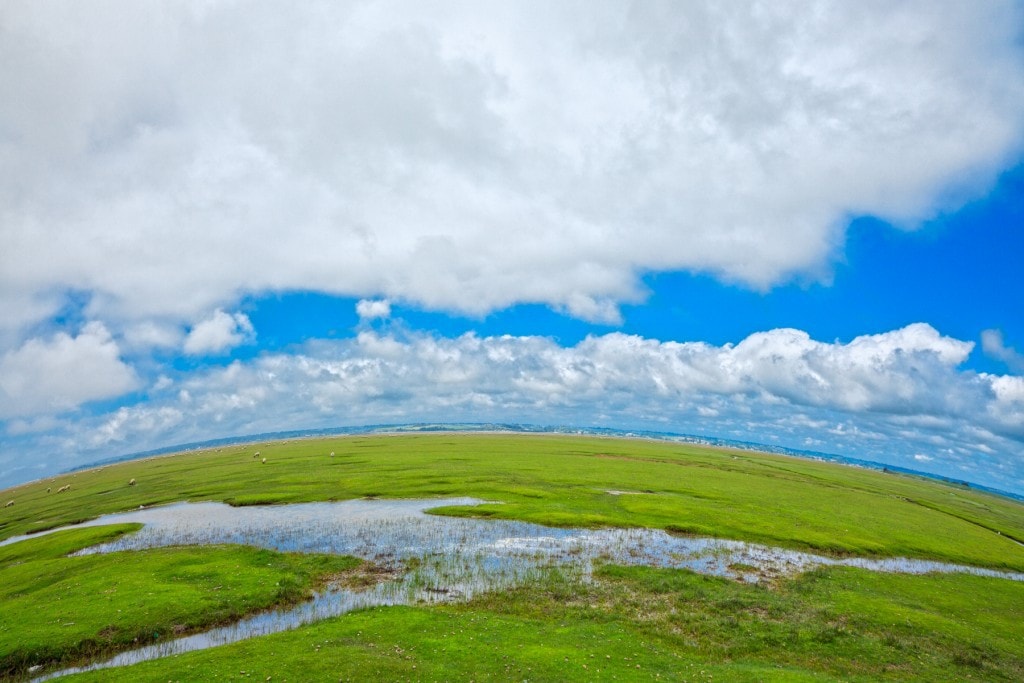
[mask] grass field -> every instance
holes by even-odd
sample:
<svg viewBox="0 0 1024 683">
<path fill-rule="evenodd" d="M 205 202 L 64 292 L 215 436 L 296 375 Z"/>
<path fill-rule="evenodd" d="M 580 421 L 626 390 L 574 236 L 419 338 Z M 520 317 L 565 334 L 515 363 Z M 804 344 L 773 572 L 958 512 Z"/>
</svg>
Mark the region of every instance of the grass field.
<svg viewBox="0 0 1024 683">
<path fill-rule="evenodd" d="M 1024 669 L 1024 583 L 959 575 L 921 576 L 878 575 L 851 569 L 820 570 L 763 588 L 681 571 L 605 566 L 593 585 L 567 581 L 553 573 L 544 581 L 462 604 L 366 610 L 286 633 L 132 667 L 133 680 L 231 679 L 350 680 L 605 680 L 879 680 L 1023 680 Z M 183 500 L 222 500 L 238 505 L 378 497 L 476 496 L 495 504 L 442 510 L 445 514 L 488 516 L 567 526 L 647 526 L 843 555 L 918 557 L 1024 572 L 1024 506 L 1007 499 L 927 480 L 786 457 L 636 440 L 545 435 L 424 434 L 300 440 L 237 446 L 119 464 L 16 487 L 1 494 L 15 505 L 0 510 L 0 538 L 46 529 L 112 512 Z M 119 648 L 143 634 L 191 629 L 300 596 L 324 576 L 351 568 L 351 560 L 284 555 L 239 547 L 178 549 L 68 558 L 66 552 L 125 530 L 98 527 L 44 537 L 0 549 L 0 657 L 9 672 Z M 83 674 L 83 680 L 120 680 L 124 671 Z M 103 581 L 117 580 L 116 601 L 105 592 Z"/>
<path fill-rule="evenodd" d="M 0 676 L 8 676 L 39 663 L 71 663 L 95 655 L 136 646 L 230 622 L 253 611 L 301 601 L 322 576 L 337 576 L 361 564 L 355 558 L 319 555 L 284 554 L 240 546 L 164 548 L 136 552 L 70 557 L 66 554 L 135 530 L 135 524 L 70 530 L 0 548 Z"/>
<path fill-rule="evenodd" d="M 817 571 L 771 589 L 681 571 L 610 567 L 600 573 L 601 582 L 584 586 L 552 576 L 546 581 L 464 604 L 426 608 L 394 607 L 358 612 L 290 632 L 134 666 L 132 680 L 155 682 L 197 680 L 350 681 L 380 680 L 475 681 L 665 680 L 742 681 L 1021 680 L 1024 675 L 1024 642 L 1020 637 L 1021 587 L 1004 580 L 959 576 L 910 577 L 873 574 L 851 569 Z M 70 677 L 75 681 L 122 681 L 124 673 L 107 670 Z"/>
</svg>

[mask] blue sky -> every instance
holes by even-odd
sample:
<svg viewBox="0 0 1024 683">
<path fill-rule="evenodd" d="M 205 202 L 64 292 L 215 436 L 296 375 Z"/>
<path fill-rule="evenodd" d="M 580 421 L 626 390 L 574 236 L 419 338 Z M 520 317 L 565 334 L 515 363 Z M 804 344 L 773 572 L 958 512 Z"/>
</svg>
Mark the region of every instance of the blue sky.
<svg viewBox="0 0 1024 683">
<path fill-rule="evenodd" d="M 1024 28 L 1022 3 L 993 1 L 976 8 L 963 3 L 816 4 L 813 11 L 744 3 L 516 3 L 311 3 L 298 11 L 279 4 L 177 3 L 162 10 L 12 2 L 1 8 L 0 125 L 0 485 L 12 485 L 109 457 L 193 441 L 281 430 L 427 421 L 503 422 L 658 430 L 745 440 L 874 460 L 1024 493 Z"/>
</svg>

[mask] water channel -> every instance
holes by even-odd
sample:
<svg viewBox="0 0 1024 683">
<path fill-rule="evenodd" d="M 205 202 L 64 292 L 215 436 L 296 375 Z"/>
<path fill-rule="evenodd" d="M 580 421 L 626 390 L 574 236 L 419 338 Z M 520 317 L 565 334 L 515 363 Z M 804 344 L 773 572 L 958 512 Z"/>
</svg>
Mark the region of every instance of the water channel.
<svg viewBox="0 0 1024 683">
<path fill-rule="evenodd" d="M 87 666 L 54 672 L 34 680 L 40 681 L 82 671 L 121 666 L 287 630 L 364 607 L 469 599 L 478 592 L 504 589 L 527 581 L 547 568 L 558 567 L 587 582 L 595 560 L 621 564 L 681 568 L 755 583 L 825 565 L 853 566 L 875 571 L 908 573 L 959 572 L 1024 581 L 1024 574 L 905 558 L 873 559 L 835 558 L 731 540 L 674 536 L 658 529 L 564 529 L 513 521 L 448 517 L 426 514 L 430 508 L 483 503 L 471 498 L 422 500 L 362 500 L 270 506 L 233 507 L 219 503 L 183 503 L 109 515 L 69 528 L 131 522 L 143 523 L 143 529 L 111 542 L 85 549 L 80 554 L 127 551 L 164 546 L 223 544 L 243 544 L 287 552 L 331 553 L 353 555 L 393 570 L 396 577 L 362 590 L 332 586 L 296 607 L 261 613 L 228 626 L 132 650 Z M 17 536 L 0 544 L 5 545 L 23 539 Z"/>
</svg>

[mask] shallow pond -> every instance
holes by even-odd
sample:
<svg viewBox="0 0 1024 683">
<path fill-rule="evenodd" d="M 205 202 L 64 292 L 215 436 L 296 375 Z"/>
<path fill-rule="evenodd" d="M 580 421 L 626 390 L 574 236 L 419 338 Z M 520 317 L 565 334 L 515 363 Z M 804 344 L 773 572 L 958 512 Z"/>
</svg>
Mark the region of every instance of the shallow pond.
<svg viewBox="0 0 1024 683">
<path fill-rule="evenodd" d="M 315 552 L 353 555 L 395 569 L 399 576 L 362 591 L 333 587 L 294 608 L 263 613 L 224 627 L 130 651 L 90 666 L 56 672 L 36 681 L 81 671 L 125 665 L 286 630 L 363 607 L 466 599 L 481 591 L 498 590 L 522 583 L 554 566 L 588 581 L 594 561 L 679 568 L 755 582 L 824 565 L 847 565 L 878 571 L 911 573 L 956 572 L 1023 580 L 1023 574 L 900 558 L 877 560 L 852 558 L 838 559 L 737 541 L 674 536 L 656 529 L 561 529 L 514 521 L 458 518 L 430 515 L 424 511 L 441 506 L 478 504 L 484 501 L 468 498 L 422 500 L 364 500 L 272 506 L 232 507 L 219 503 L 184 503 L 105 516 L 77 526 L 138 522 L 146 525 L 139 531 L 80 553 L 105 553 L 163 546 L 238 543 L 288 552 Z"/>
</svg>

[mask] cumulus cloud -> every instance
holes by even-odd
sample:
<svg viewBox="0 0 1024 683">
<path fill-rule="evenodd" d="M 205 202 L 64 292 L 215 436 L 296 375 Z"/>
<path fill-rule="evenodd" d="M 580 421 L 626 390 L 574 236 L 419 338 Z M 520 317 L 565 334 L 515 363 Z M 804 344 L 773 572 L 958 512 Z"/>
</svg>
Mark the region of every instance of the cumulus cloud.
<svg viewBox="0 0 1024 683">
<path fill-rule="evenodd" d="M 1018 376 L 1003 376 L 983 375 L 984 379 L 988 382 L 995 399 L 987 404 L 988 415 L 995 426 L 994 429 L 1024 439 L 1024 377 Z"/>
<path fill-rule="evenodd" d="M 242 313 L 229 314 L 218 308 L 211 317 L 195 325 L 188 334 L 184 342 L 183 349 L 185 353 L 191 355 L 214 354 L 221 353 L 237 346 L 250 339 L 254 333 L 253 327 L 248 317 Z"/>
<path fill-rule="evenodd" d="M 181 344 L 183 335 L 179 327 L 169 324 L 163 324 L 147 320 L 129 326 L 124 333 L 124 341 L 130 347 L 141 350 L 174 348 Z"/>
<path fill-rule="evenodd" d="M 911 467 L 926 465 L 938 471 L 969 472 L 972 480 L 1024 491 L 1024 377 L 979 374 L 959 369 L 972 344 L 944 336 L 926 324 L 841 342 L 817 342 L 800 330 L 782 329 L 757 333 L 734 345 L 663 341 L 618 333 L 590 337 L 568 348 L 544 337 L 465 335 L 451 339 L 421 333 L 405 337 L 365 330 L 352 340 L 310 342 L 301 353 L 264 354 L 255 359 L 177 376 L 174 388 L 143 403 L 51 430 L 47 436 L 100 454 L 111 449 L 136 450 L 222 436 L 301 428 L 426 421 L 467 422 L 512 421 L 590 426 L 624 426 L 700 434 L 785 446 L 814 448 Z"/>
<path fill-rule="evenodd" d="M 389 300 L 359 300 L 356 306 L 357 314 L 361 320 L 370 320 L 380 318 L 388 319 L 391 315 L 391 308 Z"/>
<path fill-rule="evenodd" d="M 1012 371 L 1020 373 L 1024 372 L 1024 354 L 1019 353 L 1013 348 L 1006 345 L 1001 331 L 996 329 L 987 329 L 981 333 L 982 349 L 985 354 L 1002 362 Z"/>
<path fill-rule="evenodd" d="M 847 217 L 869 213 L 909 226 L 980 190 L 1020 147 L 1024 122 L 1024 67 L 1018 35 L 1022 6 L 1014 2 L 784 3 L 465 2 L 285 3 L 172 3 L 155 13 L 141 4 L 8 1 L 0 9 L 5 38 L 0 45 L 0 210 L 0 321 L 21 330 L 53 314 L 63 291 L 89 291 L 92 319 L 191 321 L 247 292 L 299 290 L 397 299 L 428 307 L 480 314 L 519 302 L 540 302 L 581 318 L 615 322 L 619 304 L 643 298 L 638 273 L 689 268 L 761 288 L 795 276 L 820 276 L 841 247 Z"/>
<path fill-rule="evenodd" d="M 0 419 L 33 415 L 58 413 L 72 409 L 88 401 L 116 397 L 137 388 L 139 380 L 133 369 L 121 360 L 119 347 L 105 326 L 95 321 L 85 325 L 76 337 L 62 332 L 48 339 L 34 338 L 0 357 Z"/>
</svg>

